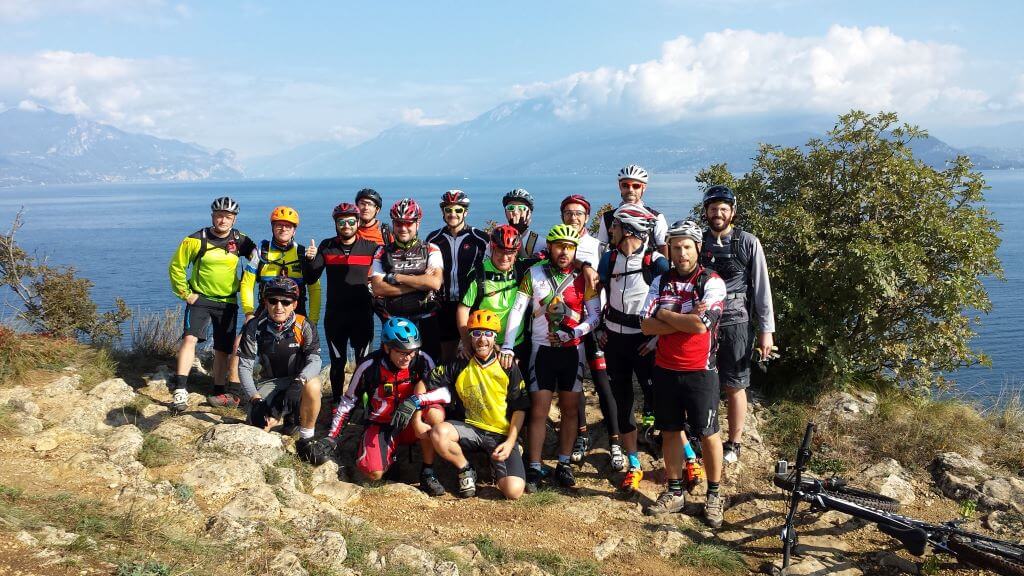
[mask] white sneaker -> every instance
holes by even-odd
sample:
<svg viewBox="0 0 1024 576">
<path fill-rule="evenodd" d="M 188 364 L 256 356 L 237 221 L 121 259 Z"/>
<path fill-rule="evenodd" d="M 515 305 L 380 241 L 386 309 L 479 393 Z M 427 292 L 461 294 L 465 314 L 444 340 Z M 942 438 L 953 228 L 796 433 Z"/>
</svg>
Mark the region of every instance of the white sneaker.
<svg viewBox="0 0 1024 576">
<path fill-rule="evenodd" d="M 185 412 L 188 408 L 189 395 L 186 389 L 182 388 L 173 390 L 173 409 L 179 412 Z"/>
</svg>

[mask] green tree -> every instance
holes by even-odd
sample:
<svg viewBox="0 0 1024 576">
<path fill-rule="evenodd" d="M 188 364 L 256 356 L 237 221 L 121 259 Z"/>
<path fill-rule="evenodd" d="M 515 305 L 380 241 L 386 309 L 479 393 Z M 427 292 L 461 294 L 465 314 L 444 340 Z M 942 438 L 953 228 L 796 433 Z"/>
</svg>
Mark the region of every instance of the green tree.
<svg viewBox="0 0 1024 576">
<path fill-rule="evenodd" d="M 982 204 L 986 182 L 967 157 L 960 156 L 940 171 L 914 158 L 909 142 L 928 137 L 920 128 L 899 123 L 896 114 L 853 111 L 842 116 L 824 139 L 813 139 L 803 148 L 762 145 L 750 172 L 736 180 L 722 164 L 703 170 L 696 179 L 703 185 L 722 183 L 733 186 L 738 198 L 737 225 L 760 237 L 768 260 L 777 320 L 776 340 L 783 355 L 769 373 L 770 382 L 798 395 L 811 395 L 823 387 L 892 384 L 913 389 L 945 385 L 940 372 L 990 361 L 983 353 L 968 346 L 981 312 L 990 312 L 991 304 L 981 279 L 1004 276 L 997 254 L 999 224 Z"/>
</svg>

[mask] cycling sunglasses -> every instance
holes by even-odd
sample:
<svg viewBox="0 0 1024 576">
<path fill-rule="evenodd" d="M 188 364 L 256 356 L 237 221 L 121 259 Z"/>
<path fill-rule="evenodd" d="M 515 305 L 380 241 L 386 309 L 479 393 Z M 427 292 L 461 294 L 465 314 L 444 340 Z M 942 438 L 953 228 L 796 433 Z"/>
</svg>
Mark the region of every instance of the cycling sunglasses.
<svg viewBox="0 0 1024 576">
<path fill-rule="evenodd" d="M 639 182 L 631 182 L 623 181 L 619 183 L 619 187 L 622 189 L 640 190 L 643 186 L 643 184 Z"/>
<path fill-rule="evenodd" d="M 337 225 L 342 226 L 356 226 L 358 222 L 358 218 L 338 218 L 336 221 Z"/>
<path fill-rule="evenodd" d="M 470 331 L 471 338 L 483 338 L 481 337 L 493 338 L 496 334 L 496 332 L 492 330 L 479 329 L 475 329 Z"/>
<path fill-rule="evenodd" d="M 282 306 L 286 307 L 291 305 L 296 301 L 289 299 L 267 298 L 268 306 Z"/>
<path fill-rule="evenodd" d="M 444 213 L 449 214 L 460 214 L 465 213 L 466 209 L 460 206 L 451 206 L 443 208 Z"/>
<path fill-rule="evenodd" d="M 527 205 L 523 204 L 512 204 L 505 206 L 505 211 L 510 212 L 525 212 L 530 209 Z"/>
</svg>

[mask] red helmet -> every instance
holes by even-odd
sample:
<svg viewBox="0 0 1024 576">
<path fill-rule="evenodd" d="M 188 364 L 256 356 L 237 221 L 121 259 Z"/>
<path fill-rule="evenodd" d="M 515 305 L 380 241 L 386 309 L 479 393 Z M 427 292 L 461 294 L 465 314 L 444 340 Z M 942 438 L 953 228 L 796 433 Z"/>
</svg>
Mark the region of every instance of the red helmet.
<svg viewBox="0 0 1024 576">
<path fill-rule="evenodd" d="M 561 202 L 560 211 L 564 211 L 565 207 L 569 204 L 579 204 L 583 206 L 587 214 L 589 215 L 591 211 L 591 206 L 584 196 L 576 194 L 567 197 Z"/>
<path fill-rule="evenodd" d="M 493 229 L 490 235 L 490 240 L 491 244 L 501 249 L 518 251 L 521 246 L 521 239 L 518 230 L 514 227 L 510 225 L 500 225 Z"/>
<path fill-rule="evenodd" d="M 394 203 L 390 210 L 390 216 L 393 221 L 417 221 L 421 220 L 423 213 L 421 208 L 416 201 L 410 198 L 404 198 Z"/>
<path fill-rule="evenodd" d="M 342 202 L 333 209 L 332 218 L 336 220 L 340 217 L 348 215 L 359 216 L 359 208 L 354 204 L 346 202 Z"/>
<path fill-rule="evenodd" d="M 442 208 L 451 205 L 458 205 L 468 209 L 470 204 L 470 199 L 463 190 L 453 189 L 445 192 L 441 199 L 440 206 Z"/>
</svg>

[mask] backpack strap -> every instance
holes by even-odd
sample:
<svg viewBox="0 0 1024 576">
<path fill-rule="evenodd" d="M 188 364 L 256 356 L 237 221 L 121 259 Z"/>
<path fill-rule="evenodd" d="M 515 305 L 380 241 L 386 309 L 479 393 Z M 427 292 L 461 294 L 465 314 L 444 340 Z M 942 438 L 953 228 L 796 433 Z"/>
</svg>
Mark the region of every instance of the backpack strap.
<svg viewBox="0 0 1024 576">
<path fill-rule="evenodd" d="M 536 252 L 534 251 L 538 239 L 538 235 L 534 231 L 530 231 L 527 238 L 527 242 L 523 245 L 523 249 L 525 252 L 525 256 L 528 257 L 532 256 Z"/>
<path fill-rule="evenodd" d="M 300 349 L 304 342 L 304 335 L 303 335 L 306 318 L 302 315 L 296 313 L 293 325 L 293 331 L 296 342 L 299 345 Z"/>
</svg>

